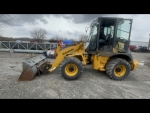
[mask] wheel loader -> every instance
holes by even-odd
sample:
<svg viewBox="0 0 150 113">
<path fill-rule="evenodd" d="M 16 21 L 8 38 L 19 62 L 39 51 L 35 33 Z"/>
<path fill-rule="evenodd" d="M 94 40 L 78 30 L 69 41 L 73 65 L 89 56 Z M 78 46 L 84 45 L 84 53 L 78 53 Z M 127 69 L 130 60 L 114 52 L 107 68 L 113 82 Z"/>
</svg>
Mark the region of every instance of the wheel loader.
<svg viewBox="0 0 150 113">
<path fill-rule="evenodd" d="M 132 19 L 117 18 L 111 17 L 99 17 L 91 23 L 90 28 L 89 34 L 86 45 L 84 44 L 82 40 L 77 43 L 71 45 L 61 50 L 59 44 L 56 48 L 56 59 L 51 63 L 47 57 L 42 54 L 31 58 L 26 59 L 23 63 L 23 70 L 18 80 L 19 81 L 27 81 L 31 80 L 37 75 L 41 75 L 41 74 L 54 71 L 55 69 L 59 67 L 61 75 L 67 80 L 75 80 L 79 79 L 82 74 L 83 70 L 83 66 L 90 65 L 93 69 L 101 71 L 105 71 L 109 78 L 115 80 L 119 81 L 123 80 L 129 75 L 130 71 L 137 69 L 138 65 L 138 61 L 134 59 L 133 58 L 129 48 L 130 37 L 131 33 L 132 25 Z"/>
</svg>

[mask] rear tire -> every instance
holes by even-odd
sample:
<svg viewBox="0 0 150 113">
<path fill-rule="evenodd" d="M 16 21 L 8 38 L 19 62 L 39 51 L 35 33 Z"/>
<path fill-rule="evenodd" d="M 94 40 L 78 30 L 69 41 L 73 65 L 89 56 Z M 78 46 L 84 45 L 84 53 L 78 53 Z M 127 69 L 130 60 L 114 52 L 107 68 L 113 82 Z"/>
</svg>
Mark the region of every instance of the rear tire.
<svg viewBox="0 0 150 113">
<path fill-rule="evenodd" d="M 63 77 L 67 80 L 77 80 L 81 75 L 83 71 L 83 67 L 82 62 L 78 59 L 74 57 L 67 57 L 69 58 L 65 58 L 60 65 L 60 73 L 62 74 L 62 78 Z"/>
<path fill-rule="evenodd" d="M 117 58 L 113 59 L 106 64 L 106 73 L 111 79 L 119 81 L 124 80 L 129 74 L 131 70 L 130 64 L 125 60 L 120 58 Z"/>
</svg>

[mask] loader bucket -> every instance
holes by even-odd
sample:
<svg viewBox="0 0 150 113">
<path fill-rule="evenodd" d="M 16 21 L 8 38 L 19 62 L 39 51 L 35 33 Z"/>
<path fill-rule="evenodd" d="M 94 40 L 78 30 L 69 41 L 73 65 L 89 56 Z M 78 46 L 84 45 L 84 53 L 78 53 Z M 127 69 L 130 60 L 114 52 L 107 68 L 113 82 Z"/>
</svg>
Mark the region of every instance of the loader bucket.
<svg viewBox="0 0 150 113">
<path fill-rule="evenodd" d="M 47 60 L 45 56 L 43 55 L 39 55 L 31 58 L 26 59 L 22 64 L 22 68 L 23 68 L 22 72 L 18 80 L 19 81 L 29 81 L 33 79 L 38 73 L 40 66 L 44 64 Z"/>
</svg>

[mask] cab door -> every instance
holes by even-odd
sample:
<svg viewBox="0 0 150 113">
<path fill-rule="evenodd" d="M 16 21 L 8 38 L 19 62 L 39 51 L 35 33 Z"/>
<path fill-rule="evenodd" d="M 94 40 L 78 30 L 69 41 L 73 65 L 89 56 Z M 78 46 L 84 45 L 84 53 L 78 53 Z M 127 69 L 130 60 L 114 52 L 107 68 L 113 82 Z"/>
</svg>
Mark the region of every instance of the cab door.
<svg viewBox="0 0 150 113">
<path fill-rule="evenodd" d="M 114 41 L 114 48 L 115 50 L 113 51 L 118 52 L 128 52 L 130 39 L 132 24 L 132 19 L 118 19 L 117 21 L 116 28 L 115 33 L 116 31 L 115 36 L 116 34 Z"/>
<path fill-rule="evenodd" d="M 99 25 L 100 24 L 96 23 L 92 25 L 91 28 L 90 34 L 89 37 L 89 41 L 88 39 L 89 43 L 89 44 L 86 50 L 86 51 L 90 52 L 88 51 L 96 51 L 98 44 L 97 42 L 99 33 L 98 34 L 98 29 Z"/>
</svg>

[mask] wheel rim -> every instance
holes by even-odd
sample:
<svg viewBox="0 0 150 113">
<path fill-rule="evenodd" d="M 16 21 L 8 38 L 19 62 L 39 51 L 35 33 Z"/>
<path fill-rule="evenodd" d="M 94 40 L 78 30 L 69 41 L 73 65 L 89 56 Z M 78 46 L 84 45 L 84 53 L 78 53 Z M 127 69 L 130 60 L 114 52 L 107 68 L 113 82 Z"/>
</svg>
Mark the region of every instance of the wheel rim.
<svg viewBox="0 0 150 113">
<path fill-rule="evenodd" d="M 117 66 L 116 66 L 114 70 L 114 74 L 118 77 L 122 77 L 126 72 L 126 67 L 123 65 L 119 65 Z"/>
<path fill-rule="evenodd" d="M 74 64 L 68 64 L 65 68 L 65 73 L 69 76 L 75 76 L 76 75 L 78 71 L 78 67 Z"/>
</svg>

